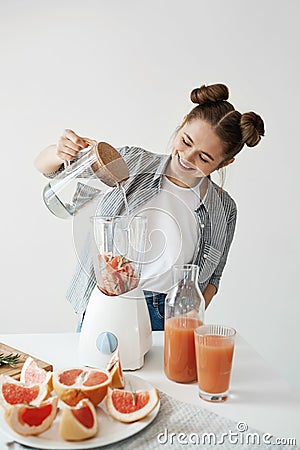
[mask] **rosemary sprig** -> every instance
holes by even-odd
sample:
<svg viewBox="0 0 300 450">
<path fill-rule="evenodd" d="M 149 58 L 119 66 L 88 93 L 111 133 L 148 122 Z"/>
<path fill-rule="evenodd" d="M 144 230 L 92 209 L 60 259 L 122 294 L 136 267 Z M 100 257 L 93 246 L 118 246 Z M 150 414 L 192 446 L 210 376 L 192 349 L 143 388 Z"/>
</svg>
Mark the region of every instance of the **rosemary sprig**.
<svg viewBox="0 0 300 450">
<path fill-rule="evenodd" d="M 6 355 L 2 353 L 0 355 L 0 366 L 9 365 L 7 366 L 13 367 L 18 361 L 18 360 L 21 356 L 21 355 L 17 353 L 15 354 L 9 353 L 11 354 Z"/>
</svg>

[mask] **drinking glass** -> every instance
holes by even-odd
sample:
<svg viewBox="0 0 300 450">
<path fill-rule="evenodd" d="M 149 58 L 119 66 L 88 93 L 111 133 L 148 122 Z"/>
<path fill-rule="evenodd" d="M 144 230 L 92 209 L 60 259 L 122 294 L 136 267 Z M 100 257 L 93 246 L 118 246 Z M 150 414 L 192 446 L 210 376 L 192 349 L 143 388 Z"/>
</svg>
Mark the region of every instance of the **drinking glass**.
<svg viewBox="0 0 300 450">
<path fill-rule="evenodd" d="M 225 401 L 228 396 L 234 349 L 236 330 L 230 327 L 219 325 L 210 324 L 198 327 L 194 330 L 195 346 L 197 369 L 197 373 L 199 396 L 203 399 L 208 401 L 217 402 Z"/>
</svg>

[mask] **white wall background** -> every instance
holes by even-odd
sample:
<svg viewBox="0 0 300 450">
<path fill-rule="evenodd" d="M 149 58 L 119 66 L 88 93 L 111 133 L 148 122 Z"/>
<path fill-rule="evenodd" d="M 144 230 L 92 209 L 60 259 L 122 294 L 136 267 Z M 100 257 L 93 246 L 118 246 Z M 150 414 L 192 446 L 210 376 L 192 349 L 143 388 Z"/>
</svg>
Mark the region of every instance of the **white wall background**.
<svg viewBox="0 0 300 450">
<path fill-rule="evenodd" d="M 72 128 L 82 135 L 105 140 L 115 145 L 139 145 L 156 152 L 165 152 L 171 134 L 183 116 L 192 106 L 188 99 L 191 89 L 204 83 L 225 82 L 231 89 L 231 100 L 240 111 L 254 110 L 262 115 L 266 124 L 266 135 L 259 148 L 245 149 L 228 171 L 226 187 L 237 201 L 239 209 L 238 227 L 220 291 L 207 313 L 207 321 L 220 321 L 232 325 L 296 388 L 300 388 L 299 304 L 298 269 L 299 238 L 298 231 L 299 207 L 298 169 L 299 163 L 299 19 L 300 5 L 298 1 L 253 0 L 249 2 L 239 0 L 127 1 L 84 0 L 80 1 L 0 0 L 0 56 L 1 228 L 1 296 L 0 333 L 74 331 L 75 317 L 64 296 L 75 262 L 71 222 L 57 219 L 48 212 L 42 203 L 41 194 L 46 181 L 33 167 L 33 160 L 40 150 L 57 139 L 64 128 Z"/>
</svg>

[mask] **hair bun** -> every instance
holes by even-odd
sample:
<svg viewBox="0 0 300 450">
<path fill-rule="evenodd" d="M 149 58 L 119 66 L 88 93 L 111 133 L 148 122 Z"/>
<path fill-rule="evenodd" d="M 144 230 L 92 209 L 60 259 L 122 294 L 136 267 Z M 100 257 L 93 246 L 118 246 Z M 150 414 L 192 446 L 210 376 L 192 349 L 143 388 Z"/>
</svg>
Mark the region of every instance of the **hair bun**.
<svg viewBox="0 0 300 450">
<path fill-rule="evenodd" d="M 261 117 L 254 112 L 248 112 L 241 115 L 240 124 L 241 129 L 243 142 L 249 147 L 253 147 L 257 145 L 261 139 L 261 136 L 264 136 L 265 131 L 264 128 L 264 123 Z"/>
<path fill-rule="evenodd" d="M 229 91 L 227 87 L 223 84 L 215 84 L 207 86 L 203 85 L 199 88 L 194 89 L 191 93 L 190 97 L 192 102 L 196 104 L 203 105 L 208 104 L 215 103 L 228 100 L 229 95 Z"/>
</svg>

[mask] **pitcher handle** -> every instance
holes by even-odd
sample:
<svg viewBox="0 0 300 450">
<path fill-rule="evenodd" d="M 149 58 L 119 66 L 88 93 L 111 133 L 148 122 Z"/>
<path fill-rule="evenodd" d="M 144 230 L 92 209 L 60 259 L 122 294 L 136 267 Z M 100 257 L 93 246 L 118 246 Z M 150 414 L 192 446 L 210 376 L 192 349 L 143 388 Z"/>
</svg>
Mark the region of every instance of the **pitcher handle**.
<svg viewBox="0 0 300 450">
<path fill-rule="evenodd" d="M 84 138 L 84 139 L 89 145 L 89 147 L 93 147 L 93 146 L 97 145 L 97 141 L 89 138 Z M 64 169 L 65 169 L 71 165 L 71 161 L 65 160 L 64 161 Z"/>
</svg>

